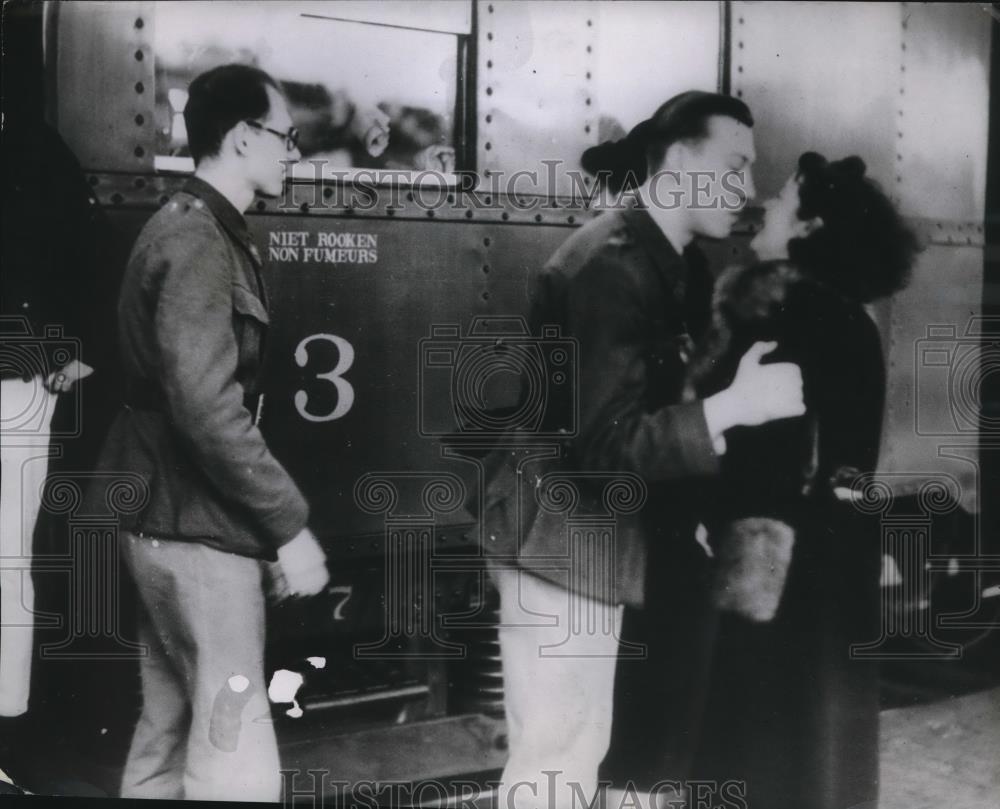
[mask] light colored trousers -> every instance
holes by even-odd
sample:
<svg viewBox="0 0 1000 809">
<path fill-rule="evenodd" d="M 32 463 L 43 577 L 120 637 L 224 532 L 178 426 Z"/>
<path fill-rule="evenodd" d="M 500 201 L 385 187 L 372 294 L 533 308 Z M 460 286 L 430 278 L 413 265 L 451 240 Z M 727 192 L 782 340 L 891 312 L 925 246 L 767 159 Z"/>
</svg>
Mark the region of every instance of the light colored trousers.
<svg viewBox="0 0 1000 809">
<path fill-rule="evenodd" d="M 31 574 L 32 542 L 48 467 L 51 421 L 57 397 L 43 387 L 41 376 L 26 382 L 19 379 L 0 379 L 0 716 L 12 717 L 25 713 L 28 708 L 33 650 L 34 590 Z"/>
<path fill-rule="evenodd" d="M 584 809 L 592 804 L 598 785 L 598 769 L 610 743 L 614 682 L 623 608 L 589 599 L 522 571 L 490 569 L 500 594 L 500 638 L 509 751 L 498 794 L 498 809 Z"/>
<path fill-rule="evenodd" d="M 148 647 L 148 655 L 140 660 L 143 706 L 130 749 L 121 786 L 121 797 L 202 800 L 279 801 L 281 793 L 280 765 L 264 674 L 265 613 L 260 561 L 216 550 L 200 543 L 165 540 L 123 532 L 120 537 L 122 554 L 139 590 L 139 641 Z"/>
</svg>

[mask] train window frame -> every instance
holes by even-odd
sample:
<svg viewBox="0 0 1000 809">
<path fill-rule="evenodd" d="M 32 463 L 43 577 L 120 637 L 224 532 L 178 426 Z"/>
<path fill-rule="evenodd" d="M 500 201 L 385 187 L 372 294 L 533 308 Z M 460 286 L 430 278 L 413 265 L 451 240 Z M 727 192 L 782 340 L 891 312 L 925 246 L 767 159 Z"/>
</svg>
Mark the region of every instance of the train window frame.
<svg viewBox="0 0 1000 809">
<path fill-rule="evenodd" d="M 455 66 L 454 103 L 452 108 L 451 147 L 454 155 L 453 170 L 447 172 L 426 168 L 384 168 L 336 166 L 306 157 L 293 164 L 287 174 L 289 184 L 304 185 L 332 182 L 347 185 L 363 182 L 376 187 L 457 187 L 461 176 L 476 171 L 475 92 L 475 41 L 477 30 L 474 0 L 432 4 L 442 7 L 418 20 L 395 19 L 402 7 L 375 10 L 367 3 L 344 2 L 332 13 L 328 6 L 305 0 L 287 4 L 300 18 L 368 25 L 403 31 L 408 30 L 452 35 L 455 39 Z M 159 175 L 191 175 L 195 169 L 194 160 L 188 156 L 153 154 L 153 171 Z M 465 9 L 465 23 L 460 22 L 459 8 Z"/>
</svg>

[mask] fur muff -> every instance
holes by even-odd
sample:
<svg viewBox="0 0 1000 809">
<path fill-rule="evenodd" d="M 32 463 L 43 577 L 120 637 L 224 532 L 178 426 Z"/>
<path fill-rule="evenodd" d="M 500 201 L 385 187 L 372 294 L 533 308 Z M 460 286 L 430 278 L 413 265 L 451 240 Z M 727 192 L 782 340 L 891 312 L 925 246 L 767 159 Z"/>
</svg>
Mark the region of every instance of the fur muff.
<svg viewBox="0 0 1000 809">
<path fill-rule="evenodd" d="M 713 602 L 718 609 L 737 613 L 751 621 L 760 623 L 772 620 L 777 611 L 786 582 L 795 536 L 793 528 L 782 521 L 766 517 L 747 517 L 730 522 L 724 528 L 718 546 L 716 573 L 712 588 Z"/>
</svg>

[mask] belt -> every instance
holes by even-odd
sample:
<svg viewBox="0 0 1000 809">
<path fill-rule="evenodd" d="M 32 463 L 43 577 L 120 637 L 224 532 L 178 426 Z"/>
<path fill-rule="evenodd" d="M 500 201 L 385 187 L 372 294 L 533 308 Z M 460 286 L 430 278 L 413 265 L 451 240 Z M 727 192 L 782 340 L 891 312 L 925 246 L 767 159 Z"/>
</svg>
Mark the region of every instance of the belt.
<svg viewBox="0 0 1000 809">
<path fill-rule="evenodd" d="M 123 402 L 128 409 L 142 411 L 165 412 L 165 397 L 161 390 L 150 383 L 140 383 L 127 384 Z M 255 424 L 259 422 L 263 394 L 251 393 L 246 393 L 243 398 L 243 405 L 250 412 L 252 419 Z"/>
</svg>

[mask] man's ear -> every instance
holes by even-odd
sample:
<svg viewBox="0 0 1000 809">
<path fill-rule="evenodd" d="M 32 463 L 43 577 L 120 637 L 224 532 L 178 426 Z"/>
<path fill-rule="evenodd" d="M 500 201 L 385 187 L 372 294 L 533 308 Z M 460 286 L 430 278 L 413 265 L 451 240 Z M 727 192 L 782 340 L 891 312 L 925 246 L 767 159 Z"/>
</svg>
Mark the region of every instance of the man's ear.
<svg viewBox="0 0 1000 809">
<path fill-rule="evenodd" d="M 240 121 L 226 134 L 226 139 L 231 139 L 233 148 L 240 157 L 245 155 L 249 147 L 249 128 L 245 122 Z"/>
</svg>

